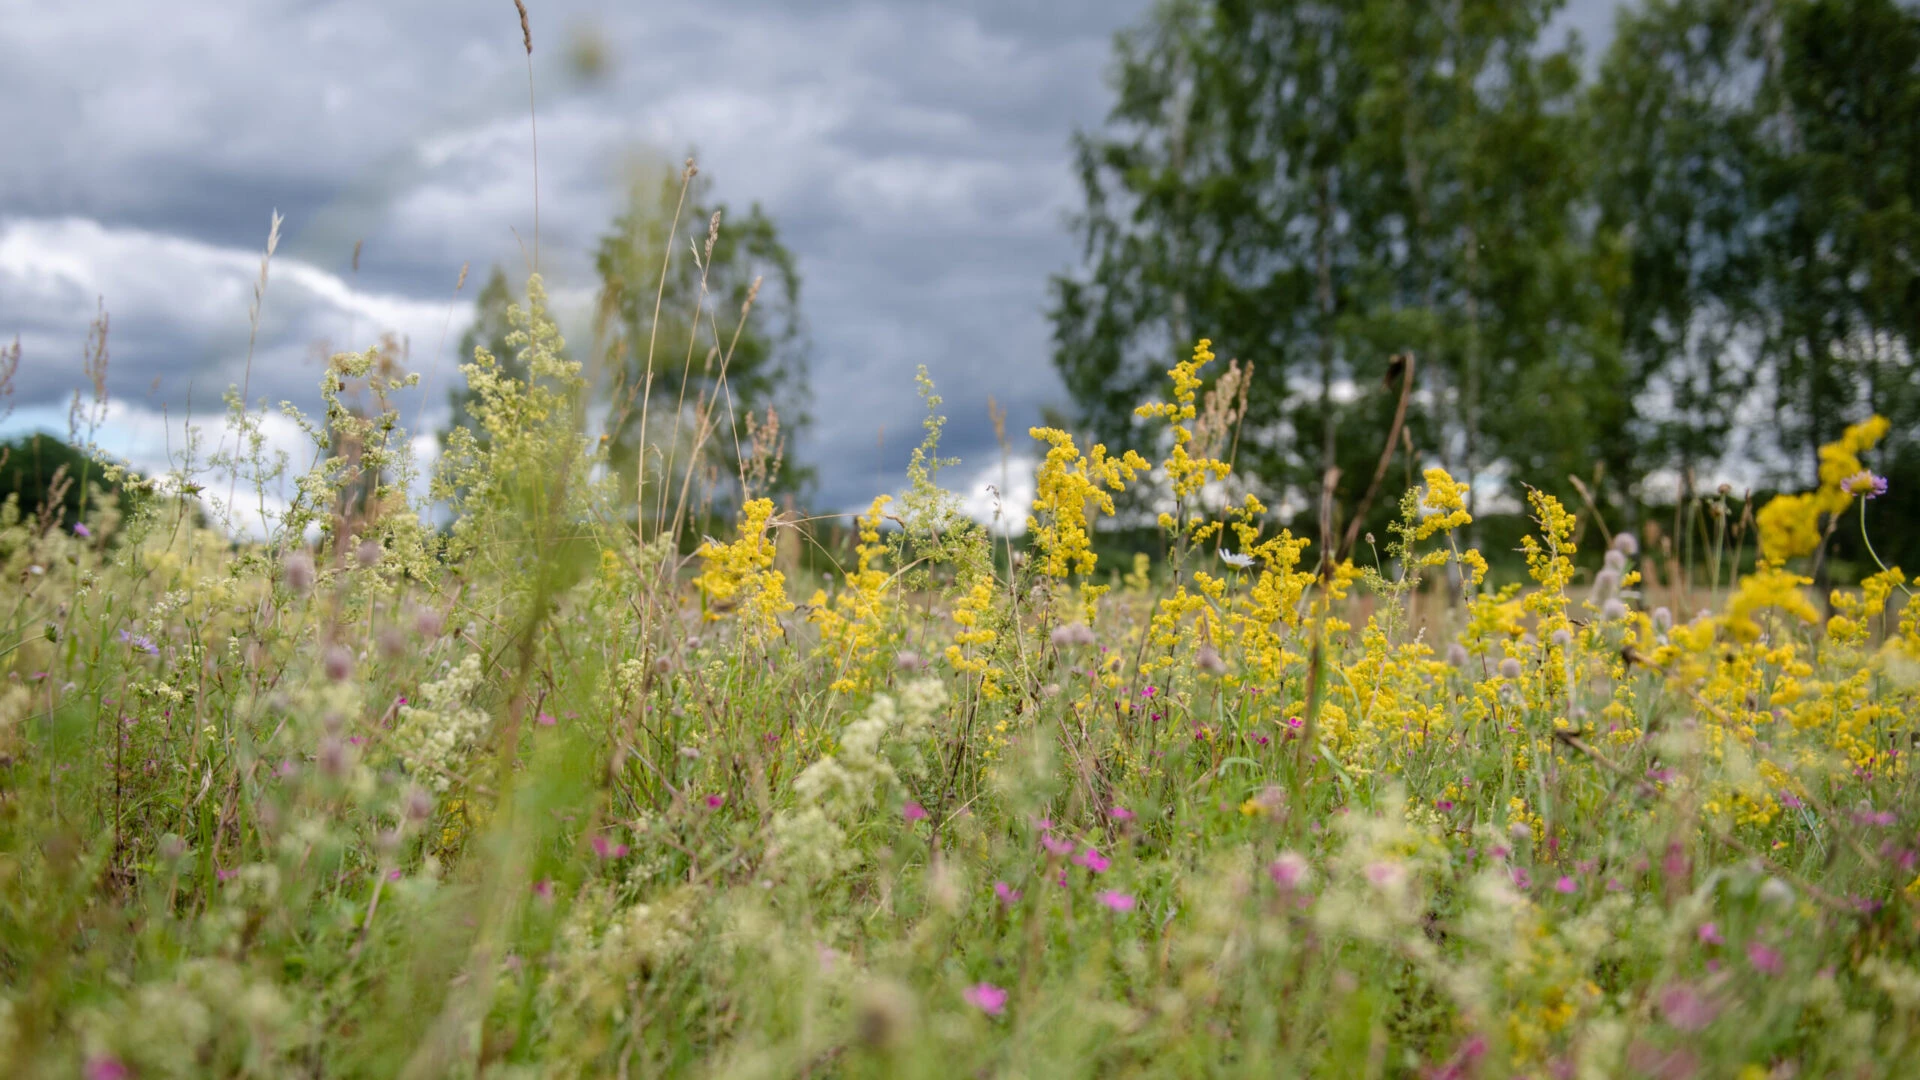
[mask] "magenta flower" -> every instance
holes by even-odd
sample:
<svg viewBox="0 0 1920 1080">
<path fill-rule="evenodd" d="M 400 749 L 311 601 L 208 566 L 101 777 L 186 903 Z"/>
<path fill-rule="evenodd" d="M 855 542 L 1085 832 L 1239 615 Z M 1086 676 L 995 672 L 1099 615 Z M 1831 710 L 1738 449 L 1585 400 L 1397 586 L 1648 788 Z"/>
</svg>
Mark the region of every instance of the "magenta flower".
<svg viewBox="0 0 1920 1080">
<path fill-rule="evenodd" d="M 1063 856 L 1073 852 L 1075 845 L 1071 840 L 1054 836 L 1050 831 L 1041 835 L 1040 842 L 1042 847 L 1050 854 L 1054 856 Z"/>
<path fill-rule="evenodd" d="M 73 530 L 74 535 L 81 538 L 90 538 L 92 535 L 91 530 L 83 523 L 75 523 Z"/>
<path fill-rule="evenodd" d="M 116 1057 L 109 1055 L 89 1059 L 85 1067 L 86 1080 L 127 1080 L 132 1075 L 127 1066 Z"/>
<path fill-rule="evenodd" d="M 1530 874 L 1524 867 L 1514 867 L 1511 871 L 1512 880 L 1516 888 L 1523 891 L 1529 890 L 1532 886 Z"/>
<path fill-rule="evenodd" d="M 536 898 L 544 902 L 550 902 L 553 898 L 553 886 L 551 880 L 543 878 L 533 883 L 532 890 Z"/>
<path fill-rule="evenodd" d="M 1076 864 L 1084 867 L 1097 874 L 1103 872 L 1109 868 L 1111 864 L 1110 859 L 1099 852 L 1096 848 L 1088 847 L 1085 851 L 1071 860 Z"/>
<path fill-rule="evenodd" d="M 1021 891 L 1013 888 L 1003 881 L 996 881 L 994 885 L 994 894 L 1002 905 L 1009 908 L 1020 901 L 1023 895 Z"/>
<path fill-rule="evenodd" d="M 1277 886 L 1286 891 L 1293 891 L 1306 881 L 1309 867 L 1305 858 L 1294 852 L 1283 852 L 1268 868 L 1269 875 Z"/>
<path fill-rule="evenodd" d="M 1136 899 L 1132 894 L 1116 891 L 1104 891 L 1096 895 L 1097 902 L 1115 912 L 1124 912 L 1132 910 L 1136 904 Z"/>
<path fill-rule="evenodd" d="M 539 726 L 550 727 L 556 725 L 556 719 L 552 714 L 545 712 L 540 712 L 536 718 L 536 722 Z"/>
<path fill-rule="evenodd" d="M 390 881 L 396 882 L 401 880 L 403 876 L 403 871 L 397 867 L 388 872 L 387 879 Z"/>
<path fill-rule="evenodd" d="M 1701 925 L 1697 932 L 1698 939 L 1704 944 L 1715 945 L 1724 944 L 1724 940 L 1714 922 L 1708 922 Z"/>
<path fill-rule="evenodd" d="M 707 796 L 704 801 L 708 809 L 718 809 L 724 805 L 726 798 L 724 794 L 715 793 Z"/>
<path fill-rule="evenodd" d="M 1118 821 L 1125 822 L 1130 822 L 1135 820 L 1136 816 L 1133 812 L 1119 805 L 1114 805 L 1110 810 L 1110 816 Z"/>
<path fill-rule="evenodd" d="M 902 808 L 903 817 L 909 822 L 917 822 L 926 818 L 929 814 L 924 807 L 916 801 L 908 800 Z"/>
<path fill-rule="evenodd" d="M 629 850 L 626 844 L 613 844 L 604 834 L 597 834 L 592 838 L 591 846 L 596 855 L 603 859 L 615 859 L 625 857 Z"/>
<path fill-rule="evenodd" d="M 1560 893 L 1569 895 L 1575 893 L 1578 889 L 1578 885 L 1572 877 L 1568 876 L 1561 876 L 1557 881 L 1555 885 L 1555 890 Z"/>
<path fill-rule="evenodd" d="M 1748 959 L 1755 969 L 1771 977 L 1782 973 L 1783 967 L 1781 955 L 1777 950 L 1758 942 L 1750 942 L 1747 948 Z"/>
<path fill-rule="evenodd" d="M 1004 989 L 987 982 L 980 982 L 968 988 L 963 995 L 966 1001 L 988 1015 L 998 1017 L 1004 1012 L 1009 993 Z"/>
</svg>

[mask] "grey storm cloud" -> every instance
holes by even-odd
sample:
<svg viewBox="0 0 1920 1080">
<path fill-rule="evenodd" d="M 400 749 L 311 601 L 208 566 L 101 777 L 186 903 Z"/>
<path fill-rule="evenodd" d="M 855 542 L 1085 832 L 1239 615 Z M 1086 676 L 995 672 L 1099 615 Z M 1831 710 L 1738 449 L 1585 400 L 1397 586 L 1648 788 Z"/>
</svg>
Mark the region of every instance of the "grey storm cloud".
<svg viewBox="0 0 1920 1080">
<path fill-rule="evenodd" d="M 315 341 L 364 347 L 381 329 L 405 333 L 428 380 L 428 426 L 444 395 L 467 299 L 452 296 L 458 267 L 523 269 L 533 210 L 525 57 L 511 3 L 457 0 L 150 4 L 144 0 L 37 6 L 8 0 L 0 26 L 0 100 L 7 101 L 9 152 L 0 162 L 0 336 L 23 341 L 15 428 L 53 414 L 81 381 L 78 356 L 99 297 L 112 314 L 112 393 L 130 406 L 207 414 L 244 371 L 253 283 L 272 210 L 286 214 L 250 375 L 250 395 L 312 406 Z M 899 477 L 922 416 L 911 374 L 923 363 L 940 385 L 953 419 L 948 450 L 982 466 L 998 459 L 984 405 L 990 392 L 1009 408 L 1017 432 L 1062 395 L 1047 359 L 1046 278 L 1071 265 L 1069 135 L 1105 115 L 1111 34 L 1146 10 L 1149 0 L 786 0 L 666 0 L 640 5 L 531 0 L 539 119 L 541 266 L 557 296 L 588 295 L 591 249 L 617 209 L 625 162 L 637 150 L 676 157 L 690 148 L 729 204 L 762 203 L 800 259 L 816 421 L 799 453 L 821 467 L 823 505 L 846 507 Z M 593 32 L 610 60 L 606 79 L 582 86 L 563 63 L 569 41 Z M 1612 14 L 1607 0 L 1579 0 L 1565 20 L 1595 42 Z M 358 273 L 348 268 L 355 242 L 364 243 Z"/>
</svg>

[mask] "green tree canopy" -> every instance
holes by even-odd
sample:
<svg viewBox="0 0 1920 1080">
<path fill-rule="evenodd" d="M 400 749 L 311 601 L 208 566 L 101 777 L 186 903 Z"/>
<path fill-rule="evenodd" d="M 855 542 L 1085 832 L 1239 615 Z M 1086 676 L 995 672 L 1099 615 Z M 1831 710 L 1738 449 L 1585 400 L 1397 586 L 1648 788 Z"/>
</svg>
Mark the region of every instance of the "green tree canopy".
<svg viewBox="0 0 1920 1080">
<path fill-rule="evenodd" d="M 726 492 L 752 462 L 753 431 L 764 431 L 769 408 L 774 411 L 784 445 L 805 425 L 807 348 L 798 308 L 800 283 L 796 260 L 758 203 L 737 214 L 713 197 L 709 178 L 689 168 L 688 173 L 642 170 L 630 189 L 627 207 L 598 246 L 595 263 L 602 283 L 595 324 L 612 376 L 609 435 L 613 460 L 632 486 L 644 427 L 649 492 L 680 485 L 696 441 L 701 447 L 695 475 L 706 474 L 708 495 Z M 755 493 L 794 491 L 807 485 L 812 473 L 785 452 Z M 712 426 L 702 439 L 700 417 L 710 417 Z M 670 464 L 674 474 L 661 484 Z"/>
</svg>

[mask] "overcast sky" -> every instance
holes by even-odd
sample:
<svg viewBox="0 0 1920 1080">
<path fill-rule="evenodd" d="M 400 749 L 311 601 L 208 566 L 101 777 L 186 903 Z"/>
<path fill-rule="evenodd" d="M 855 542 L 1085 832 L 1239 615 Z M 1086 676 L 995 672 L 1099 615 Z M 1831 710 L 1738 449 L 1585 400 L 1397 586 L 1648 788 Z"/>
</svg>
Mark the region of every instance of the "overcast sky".
<svg viewBox="0 0 1920 1080">
<path fill-rule="evenodd" d="M 221 394 L 244 375 L 252 294 L 272 211 L 286 215 L 249 380 L 249 397 L 314 405 L 317 345 L 365 347 L 384 329 L 406 334 L 427 381 L 425 428 L 439 421 L 471 295 L 494 262 L 519 272 L 533 217 L 525 60 L 511 0 L 177 0 L 91 0 L 66 5 L 0 0 L 0 95 L 8 146 L 0 161 L 0 339 L 20 338 L 24 358 L 3 432 L 42 426 L 63 432 L 97 300 L 111 313 L 111 418 L 100 444 L 150 470 L 162 466 L 187 414 L 216 426 Z M 989 392 L 1011 409 L 1010 429 L 1023 432 L 1046 404 L 1066 404 L 1048 361 L 1045 282 L 1076 256 L 1063 222 L 1077 195 L 1067 164 L 1070 134 L 1103 118 L 1110 36 L 1148 8 L 1147 0 L 660 0 L 643 3 L 531 0 L 539 106 L 542 270 L 563 300 L 590 294 L 587 254 L 610 220 L 631 154 L 693 151 L 724 201 L 762 202 L 799 258 L 813 363 L 815 424 L 799 453 L 820 467 L 822 508 L 847 508 L 898 482 L 921 417 L 911 373 L 924 363 L 939 383 L 952 419 L 948 449 L 966 459 L 955 487 L 999 471 L 985 404 Z M 594 86 L 568 77 L 565 45 L 590 27 L 605 44 L 610 68 Z M 1574 0 L 1564 19 L 1595 49 L 1604 42 L 1614 0 Z M 452 293 L 462 263 L 474 268 L 464 296 Z M 358 275 L 349 269 L 355 241 L 364 241 Z"/>
</svg>

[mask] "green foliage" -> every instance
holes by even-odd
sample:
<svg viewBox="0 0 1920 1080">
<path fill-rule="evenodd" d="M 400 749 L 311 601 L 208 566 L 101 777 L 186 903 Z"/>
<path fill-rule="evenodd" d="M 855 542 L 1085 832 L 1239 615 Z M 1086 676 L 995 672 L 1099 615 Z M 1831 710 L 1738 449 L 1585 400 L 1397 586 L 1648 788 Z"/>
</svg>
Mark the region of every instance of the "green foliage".
<svg viewBox="0 0 1920 1080">
<path fill-rule="evenodd" d="M 1340 501 L 1352 506 L 1374 472 L 1398 391 L 1388 357 L 1410 349 L 1420 357 L 1420 394 L 1410 422 L 1418 453 L 1475 473 L 1501 460 L 1550 474 L 1590 460 L 1604 432 L 1619 421 L 1606 301 L 1617 273 L 1580 212 L 1589 163 L 1577 154 L 1577 57 L 1535 47 L 1553 3 L 1356 4 L 1168 3 L 1119 40 L 1118 100 L 1106 130 L 1077 142 L 1088 208 L 1077 223 L 1090 255 L 1086 275 L 1055 280 L 1056 360 L 1088 423 L 1110 438 L 1130 430 L 1130 404 L 1202 327 L 1223 353 L 1253 363 L 1254 387 L 1238 447 L 1242 462 L 1267 489 L 1313 507 L 1324 471 L 1341 468 Z"/>
<path fill-rule="evenodd" d="M 1622 520 L 1693 497 L 1691 479 L 1731 462 L 1759 462 L 1788 487 L 1813 481 L 1818 449 L 1851 421 L 1878 412 L 1901 433 L 1888 447 L 1894 483 L 1919 483 L 1920 371 L 1913 362 L 1920 228 L 1920 14 L 1891 0 L 1655 0 L 1622 10 L 1612 45 L 1592 78 L 1583 80 L 1578 53 L 1544 37 L 1558 3 L 1336 4 L 1187 0 L 1165 3 L 1117 41 L 1116 102 L 1105 128 L 1079 138 L 1086 270 L 1055 281 L 1056 362 L 1086 424 L 1109 439 L 1133 430 L 1125 405 L 1204 329 L 1222 353 L 1254 363 L 1257 387 L 1239 446 L 1251 482 L 1315 515 L 1319 476 L 1338 466 L 1337 515 L 1355 513 L 1389 427 L 1395 385 L 1386 358 L 1409 350 L 1419 358 L 1407 469 L 1432 460 L 1476 478 L 1534 475 L 1556 490 L 1574 473 Z M 1387 510 L 1376 500 L 1366 527 L 1382 526 Z"/>
<path fill-rule="evenodd" d="M 610 459 L 632 489 L 644 430 L 651 489 L 677 491 L 697 449 L 701 464 L 696 467 L 709 489 L 722 488 L 741 473 L 746 415 L 776 409 L 780 428 L 792 433 L 806 426 L 806 344 L 799 313 L 800 279 L 795 258 L 782 242 L 775 224 L 756 203 L 741 215 L 711 197 L 711 181 L 689 164 L 685 172 L 639 169 L 625 209 L 596 249 L 595 264 L 602 283 L 595 316 L 599 347 L 613 378 Z M 812 471 L 788 458 L 771 481 L 771 493 L 797 492 L 809 482 Z"/>
<path fill-rule="evenodd" d="M 91 490 L 96 488 L 113 494 L 122 513 L 137 513 L 142 493 L 129 493 L 123 481 L 105 482 L 101 465 L 83 451 L 54 436 L 37 432 L 0 443 L 0 502 L 14 501 L 25 515 L 45 512 L 56 527 L 82 523 L 99 504 Z"/>
</svg>

